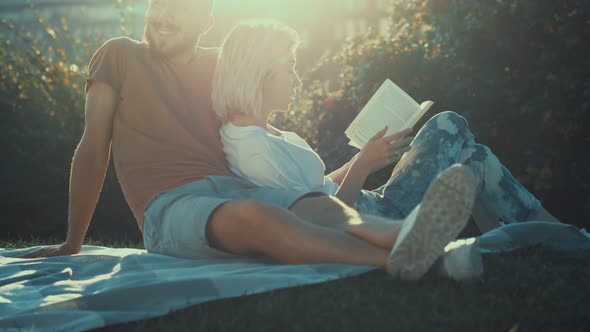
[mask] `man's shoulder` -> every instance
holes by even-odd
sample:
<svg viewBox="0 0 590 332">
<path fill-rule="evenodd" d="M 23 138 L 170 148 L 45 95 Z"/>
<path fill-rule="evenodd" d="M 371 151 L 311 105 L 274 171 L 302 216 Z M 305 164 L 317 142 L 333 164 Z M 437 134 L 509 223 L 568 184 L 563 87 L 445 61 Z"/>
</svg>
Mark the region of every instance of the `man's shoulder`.
<svg viewBox="0 0 590 332">
<path fill-rule="evenodd" d="M 196 51 L 197 55 L 197 59 L 198 58 L 200 62 L 216 62 L 218 57 L 219 49 L 218 47 L 202 47 L 198 46 Z"/>
<path fill-rule="evenodd" d="M 115 52 L 119 54 L 124 54 L 132 52 L 137 52 L 141 50 L 145 49 L 146 43 L 142 42 L 126 37 L 115 37 L 117 38 L 112 38 L 106 41 L 100 48 L 102 50 L 106 52 Z"/>
</svg>

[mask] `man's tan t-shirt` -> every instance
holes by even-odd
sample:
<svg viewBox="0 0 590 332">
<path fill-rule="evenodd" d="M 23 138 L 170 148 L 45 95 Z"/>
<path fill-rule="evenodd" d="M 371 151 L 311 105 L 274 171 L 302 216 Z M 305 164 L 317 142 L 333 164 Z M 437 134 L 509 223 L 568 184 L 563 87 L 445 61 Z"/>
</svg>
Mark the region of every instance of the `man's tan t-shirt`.
<svg viewBox="0 0 590 332">
<path fill-rule="evenodd" d="M 226 165 L 219 134 L 220 121 L 212 109 L 211 98 L 211 83 L 217 56 L 217 49 L 199 48 L 191 62 L 185 65 L 172 64 L 149 50 L 148 45 L 126 38 L 108 40 L 94 55 L 89 66 L 89 74 L 86 84 L 86 93 L 94 81 L 101 81 L 110 85 L 118 94 L 120 98 L 113 121 L 112 148 L 113 159 L 118 178 L 127 201 L 138 223 L 140 230 L 143 230 L 143 212 L 155 196 L 181 185 L 210 176 L 219 175 L 232 176 Z"/>
</svg>

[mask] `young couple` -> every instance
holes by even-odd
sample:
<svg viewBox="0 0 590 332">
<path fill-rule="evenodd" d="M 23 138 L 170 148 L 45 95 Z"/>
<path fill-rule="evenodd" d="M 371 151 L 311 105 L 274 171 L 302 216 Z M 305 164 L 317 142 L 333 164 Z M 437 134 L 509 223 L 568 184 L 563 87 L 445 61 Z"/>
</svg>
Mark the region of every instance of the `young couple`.
<svg viewBox="0 0 590 332">
<path fill-rule="evenodd" d="M 79 252 L 99 196 L 112 149 L 117 175 L 128 203 L 135 216 L 149 252 L 188 258 L 210 257 L 225 258 L 266 255 L 288 264 L 339 263 L 380 266 L 396 277 L 415 280 L 424 275 L 466 224 L 476 198 L 491 213 L 509 223 L 531 220 L 554 220 L 537 199 L 518 183 L 486 146 L 476 144 L 464 118 L 452 112 L 438 114 L 428 121 L 412 140 L 409 129 L 389 137 L 380 132 L 349 162 L 326 177 L 324 163 L 304 140 L 292 132 L 282 131 L 266 123 L 269 113 L 286 110 L 301 83 L 295 70 L 297 35 L 292 29 L 276 24 L 239 25 L 229 35 L 219 49 L 198 48 L 199 39 L 213 24 L 211 0 L 151 0 L 147 11 L 144 42 L 122 38 L 113 39 L 104 44 L 91 59 L 86 88 L 86 126 L 72 164 L 67 240 L 62 245 L 41 250 L 23 257 L 37 257 L 75 254 Z M 395 162 L 396 166 L 388 182 L 378 189 L 371 191 L 360 190 L 369 173 Z"/>
</svg>

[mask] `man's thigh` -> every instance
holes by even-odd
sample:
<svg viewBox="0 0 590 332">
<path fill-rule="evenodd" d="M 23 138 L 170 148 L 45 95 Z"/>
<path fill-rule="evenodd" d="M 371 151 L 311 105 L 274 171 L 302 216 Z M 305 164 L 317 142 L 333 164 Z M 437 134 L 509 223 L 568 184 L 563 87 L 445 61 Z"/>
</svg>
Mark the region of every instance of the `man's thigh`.
<svg viewBox="0 0 590 332">
<path fill-rule="evenodd" d="M 168 194 L 158 198 L 144 214 L 144 243 L 148 252 L 184 258 L 236 258 L 230 253 L 219 250 L 210 245 L 207 236 L 207 224 L 214 211 L 226 204 L 230 200 L 213 196 L 207 196 L 200 194 Z"/>
<path fill-rule="evenodd" d="M 248 216 L 243 211 L 253 211 L 244 208 L 260 205 L 243 203 L 245 202 L 256 202 L 280 208 L 287 209 L 300 199 L 313 194 L 300 192 L 257 187 L 246 181 L 231 177 L 210 177 L 203 180 L 187 184 L 160 196 L 153 202 L 145 213 L 144 230 L 144 242 L 148 251 L 179 257 L 196 258 L 235 258 L 239 255 L 252 253 L 249 247 L 240 246 L 241 242 L 231 241 L 234 235 L 244 237 L 241 225 L 236 223 Z M 236 246 L 226 244 L 235 242 Z"/>
<path fill-rule="evenodd" d="M 259 213 L 265 208 L 262 203 L 251 200 L 233 200 L 224 203 L 215 209 L 212 213 L 206 225 L 206 236 L 208 245 L 216 250 L 242 256 L 256 256 L 263 255 L 256 240 L 259 232 L 259 227 L 262 223 L 261 218 L 265 218 Z"/>
</svg>

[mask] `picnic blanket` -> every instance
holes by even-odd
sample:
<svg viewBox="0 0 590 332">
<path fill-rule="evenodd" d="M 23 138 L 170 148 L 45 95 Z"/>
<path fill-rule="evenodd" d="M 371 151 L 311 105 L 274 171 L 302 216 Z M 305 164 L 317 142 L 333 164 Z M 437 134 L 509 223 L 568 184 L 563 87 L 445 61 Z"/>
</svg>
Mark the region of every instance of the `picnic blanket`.
<svg viewBox="0 0 590 332">
<path fill-rule="evenodd" d="M 271 258 L 219 260 L 190 260 L 153 254 L 137 249 L 117 249 L 84 245 L 79 255 L 37 259 L 18 259 L 10 257 L 33 251 L 41 247 L 10 250 L 0 248 L 0 331 L 34 330 L 39 331 L 78 331 L 160 316 L 196 304 L 214 300 L 260 293 L 272 290 L 318 283 L 361 274 L 375 269 L 374 267 L 336 264 L 282 265 Z M 479 237 L 481 253 L 505 252 L 534 245 L 544 245 L 560 250 L 590 250 L 590 235 L 585 231 L 566 225 L 535 222 L 502 227 Z"/>
</svg>

